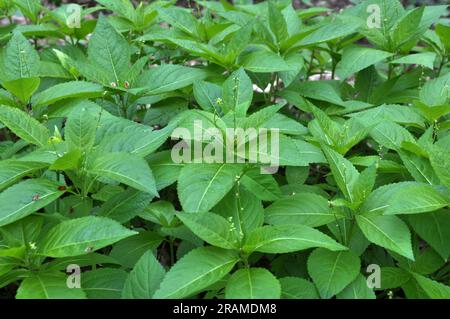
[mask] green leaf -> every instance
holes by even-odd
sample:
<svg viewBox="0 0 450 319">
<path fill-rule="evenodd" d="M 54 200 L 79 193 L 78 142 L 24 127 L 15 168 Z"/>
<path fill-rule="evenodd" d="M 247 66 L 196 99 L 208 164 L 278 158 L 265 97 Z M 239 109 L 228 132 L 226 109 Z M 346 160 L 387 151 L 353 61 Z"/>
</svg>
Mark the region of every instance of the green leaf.
<svg viewBox="0 0 450 319">
<path fill-rule="evenodd" d="M 101 268 L 81 273 L 81 286 L 86 295 L 88 299 L 120 299 L 122 291 L 125 281 L 127 277 L 127 272 L 121 269 L 111 268 Z"/>
<path fill-rule="evenodd" d="M 334 251 L 345 250 L 347 249 L 328 236 L 310 227 L 302 225 L 282 225 L 278 226 L 264 226 L 253 230 L 246 239 L 243 249 L 246 253 L 258 252 L 269 253 L 285 253 L 308 249 L 314 247 L 323 247 Z"/>
<path fill-rule="evenodd" d="M 116 243 L 113 247 L 109 255 L 122 265 L 129 268 L 133 268 L 138 261 L 146 252 L 150 250 L 155 251 L 158 246 L 160 245 L 164 238 L 152 231 L 143 231 L 138 234 L 128 237 Z"/>
<path fill-rule="evenodd" d="M 420 53 L 408 55 L 405 56 L 394 60 L 389 63 L 394 64 L 412 64 L 421 65 L 426 67 L 430 69 L 434 69 L 434 62 L 436 58 L 436 53 L 430 52 L 423 52 L 425 53 Z"/>
<path fill-rule="evenodd" d="M 320 294 L 321 298 L 328 299 L 342 291 L 346 287 L 355 280 L 359 273 L 360 269 L 360 260 L 355 254 L 350 251 L 345 251 L 335 252 L 320 248 L 313 251 L 309 257 L 307 265 L 308 271 Z"/>
<path fill-rule="evenodd" d="M 419 285 L 431 299 L 450 299 L 450 287 L 441 283 L 420 275 L 415 273 L 412 274 L 412 275 Z"/>
<path fill-rule="evenodd" d="M 23 78 L 32 78 L 38 76 L 40 60 L 37 52 L 23 35 L 19 32 L 13 32 L 13 35 L 3 51 L 2 67 L 0 72 L 2 81 L 11 81 Z"/>
<path fill-rule="evenodd" d="M 249 191 L 253 193 L 258 199 L 268 201 L 272 201 L 277 199 L 281 196 L 281 191 L 277 182 L 272 175 L 266 174 L 261 174 L 260 168 L 254 168 L 246 171 L 244 175 L 240 179 L 240 181 L 245 188 Z"/>
<path fill-rule="evenodd" d="M 143 192 L 130 188 L 125 191 L 123 191 L 115 196 L 107 200 L 101 207 L 98 215 L 110 218 L 119 221 L 120 223 L 124 223 L 135 217 L 139 215 L 150 202 L 154 196 L 147 192 Z"/>
<path fill-rule="evenodd" d="M 80 218 L 64 221 L 55 226 L 49 230 L 39 244 L 38 248 L 41 255 L 52 257 L 61 257 L 74 256 L 86 254 L 99 249 L 136 234 L 137 233 L 124 227 L 115 221 L 104 217 L 87 216 Z"/>
<path fill-rule="evenodd" d="M 415 214 L 438 210 L 448 205 L 447 199 L 435 188 L 428 184 L 413 182 L 402 182 L 400 183 L 390 184 L 380 187 L 370 194 L 361 208 L 361 211 L 369 213 L 381 212 L 386 215 L 403 214 Z M 408 201 L 404 200 L 408 197 Z"/>
<path fill-rule="evenodd" d="M 397 22 L 392 31 L 391 30 L 393 43 L 396 48 L 399 48 L 403 45 L 412 40 L 417 40 L 421 33 L 420 24 L 424 11 L 424 7 L 423 6 L 414 9 L 408 12 L 399 20 Z"/>
<path fill-rule="evenodd" d="M 431 164 L 434 170 L 437 174 L 442 184 L 450 188 L 450 162 L 447 160 L 450 156 L 450 150 L 447 150 L 436 145 L 432 145 L 434 146 L 429 149 L 429 155 Z"/>
<path fill-rule="evenodd" d="M 403 142 L 408 142 L 415 143 L 415 139 L 411 133 L 406 129 L 400 125 L 390 121 L 383 121 L 377 125 L 371 130 L 370 134 L 375 141 L 381 145 L 385 147 L 393 150 L 397 150 L 401 148 Z"/>
<path fill-rule="evenodd" d="M 11 159 L 13 160 L 6 160 L 0 162 L 0 191 L 11 185 L 15 183 L 22 178 L 29 175 L 37 170 L 42 169 L 48 166 L 46 163 L 34 162 L 30 162 Z"/>
<path fill-rule="evenodd" d="M 366 279 L 363 275 L 359 274 L 358 275 L 355 280 L 350 284 L 342 291 L 337 295 L 337 299 L 376 299 L 375 293 L 368 286 Z"/>
<path fill-rule="evenodd" d="M 65 193 L 57 188 L 61 185 L 57 183 L 46 179 L 28 179 L 12 186 L 8 188 L 0 194 L 0 205 L 2 208 L 0 212 L 0 226 L 6 225 L 25 217 L 46 206 Z"/>
<path fill-rule="evenodd" d="M 392 53 L 387 52 L 365 47 L 351 46 L 345 49 L 341 60 L 338 64 L 336 70 L 336 74 L 342 79 L 346 79 L 351 75 L 360 71 L 368 67 L 384 60 L 392 55 Z"/>
<path fill-rule="evenodd" d="M 74 149 L 70 151 L 69 151 L 60 157 L 59 157 L 50 165 L 49 169 L 54 170 L 73 170 L 78 168 L 82 157 L 82 152 L 78 149 Z"/>
<path fill-rule="evenodd" d="M 436 32 L 447 50 L 447 51 L 450 50 L 450 26 L 440 23 L 435 26 L 435 32 Z"/>
<path fill-rule="evenodd" d="M 101 85 L 89 82 L 81 81 L 72 81 L 55 85 L 35 95 L 32 99 L 32 103 L 34 108 L 39 108 L 45 106 L 51 105 L 59 101 L 71 98 L 89 98 L 102 97 L 104 90 Z"/>
<path fill-rule="evenodd" d="M 98 123 L 98 119 L 89 111 L 85 108 L 83 108 L 77 112 L 72 112 L 68 118 L 65 126 L 64 135 L 65 139 L 70 149 L 74 149 L 72 148 L 83 150 L 87 149 L 88 150 L 93 147 L 95 140 L 95 136 L 97 128 Z"/>
<path fill-rule="evenodd" d="M 279 279 L 281 286 L 281 297 L 284 299 L 318 299 L 319 297 L 317 290 L 313 283 L 305 279 L 296 277 L 286 277 Z"/>
<path fill-rule="evenodd" d="M 110 153 L 97 157 L 89 167 L 87 171 L 96 177 L 106 177 L 125 184 L 139 190 L 146 192 L 155 196 L 159 196 L 157 191 L 154 178 L 148 165 L 145 160 L 137 156 L 125 153 Z"/>
<path fill-rule="evenodd" d="M 357 215 L 356 220 L 360 229 L 369 241 L 378 245 L 396 252 L 409 259 L 414 260 L 414 257 L 411 244 L 411 234 L 406 224 L 402 220 L 395 216 L 374 216 L 370 217 L 362 215 Z"/>
<path fill-rule="evenodd" d="M 207 72 L 205 70 L 177 65 L 169 64 L 165 64 L 151 69 L 142 73 L 137 82 L 137 89 L 131 89 L 130 92 L 136 94 L 156 95 L 177 90 L 191 85 L 197 81 L 202 80 L 207 77 Z"/>
<path fill-rule="evenodd" d="M 179 173 L 181 169 L 184 165 L 183 163 L 178 164 L 173 162 L 171 156 L 171 151 L 163 151 L 161 152 L 152 154 L 147 157 L 148 162 L 151 168 L 156 181 L 156 186 L 158 190 L 160 190 L 174 183 L 178 179 Z"/>
<path fill-rule="evenodd" d="M 223 108 L 226 112 L 230 111 L 234 111 L 237 116 L 241 117 L 245 116 L 253 98 L 253 89 L 251 80 L 245 72 L 243 68 L 241 68 L 236 71 L 232 73 L 224 83 L 222 88 L 223 92 L 222 94 L 224 103 Z"/>
<path fill-rule="evenodd" d="M 48 129 L 43 125 L 33 118 L 24 112 L 16 108 L 9 107 L 1 105 L 0 108 L 0 121 L 13 132 L 13 133 L 26 141 L 36 145 L 41 146 L 47 145 L 50 135 Z"/>
<path fill-rule="evenodd" d="M 23 104 L 28 104 L 30 98 L 38 88 L 41 83 L 39 77 L 34 77 L 30 78 L 21 78 L 11 81 L 3 82 L 2 85 L 4 87 L 10 92 L 16 96 Z"/>
<path fill-rule="evenodd" d="M 289 65 L 278 55 L 270 51 L 262 51 L 262 50 L 246 54 L 243 58 L 241 62 L 242 66 L 247 70 L 256 73 L 271 73 L 276 72 L 289 71 L 290 69 Z"/>
<path fill-rule="evenodd" d="M 277 41 L 279 43 L 286 39 L 289 35 L 288 34 L 287 25 L 284 17 L 281 11 L 277 8 L 276 4 L 272 1 L 269 1 L 268 6 L 268 10 L 269 26 Z"/>
<path fill-rule="evenodd" d="M 184 211 L 189 212 L 207 212 L 219 202 L 228 192 L 233 186 L 242 169 L 241 165 L 225 164 L 188 164 L 183 167 L 180 172 L 177 189 L 179 198 Z"/>
<path fill-rule="evenodd" d="M 154 294 L 158 289 L 166 273 L 162 265 L 160 264 L 151 251 L 147 251 L 138 261 L 128 276 L 123 290 L 122 297 L 126 299 L 151 299 Z"/>
<path fill-rule="evenodd" d="M 36 273 L 22 281 L 16 295 L 16 299 L 85 299 L 86 295 L 81 288 L 69 288 L 67 284 L 68 276 L 60 272 L 53 272 L 49 273 Z"/>
<path fill-rule="evenodd" d="M 324 225 L 334 221 L 337 217 L 330 209 L 327 198 L 311 193 L 301 193 L 295 195 L 280 199 L 276 201 L 265 209 L 265 219 L 266 223 L 274 225 L 286 225 L 299 224 L 312 227 L 316 227 Z"/>
<path fill-rule="evenodd" d="M 447 104 L 450 100 L 450 72 L 444 75 L 437 78 L 432 79 L 426 82 L 420 91 L 420 101 L 429 106 L 439 106 Z"/>
<path fill-rule="evenodd" d="M 177 216 L 193 233 L 210 244 L 219 247 L 227 249 L 237 249 L 239 244 L 239 236 L 235 230 L 233 230 L 232 224 L 224 218 L 216 214 L 198 212 L 196 213 L 179 213 Z"/>
<path fill-rule="evenodd" d="M 188 34 L 194 36 L 197 34 L 197 21 L 190 11 L 188 11 L 183 8 L 177 7 L 173 7 L 169 8 L 158 8 L 158 12 L 162 19 L 178 29 L 179 29 Z"/>
<path fill-rule="evenodd" d="M 126 18 L 132 22 L 134 22 L 136 18 L 135 15 L 135 10 L 131 1 L 127 0 L 118 0 L 114 1 L 102 0 L 98 0 L 97 2 L 115 13 Z"/>
<path fill-rule="evenodd" d="M 357 23 L 350 23 L 347 21 L 342 21 L 338 19 L 332 22 L 325 23 L 320 27 L 315 30 L 302 39 L 298 44 L 302 46 L 306 46 L 315 45 L 324 42 L 326 42 L 346 36 L 356 32 L 359 26 Z"/>
<path fill-rule="evenodd" d="M 269 151 L 262 149 L 254 151 L 250 148 L 249 158 L 257 159 L 261 160 L 261 156 L 268 157 L 263 161 L 272 165 L 276 164 L 280 166 L 307 166 L 312 163 L 325 163 L 325 158 L 320 149 L 316 146 L 302 140 L 288 137 L 284 135 L 280 135 L 278 141 L 279 152 Z M 271 142 L 269 142 L 267 148 L 271 150 Z"/>
<path fill-rule="evenodd" d="M 238 261 L 237 253 L 230 250 L 225 250 L 213 247 L 201 247 L 191 251 L 181 258 L 168 272 L 162 282 L 159 289 L 155 293 L 153 298 L 160 299 L 178 299 L 188 297 L 203 290 L 218 281 L 231 271 L 231 270 Z"/>
<path fill-rule="evenodd" d="M 218 103 L 221 99 L 222 93 L 222 89 L 219 85 L 204 81 L 196 81 L 193 85 L 193 91 L 195 99 L 202 109 L 206 111 L 215 112 L 219 115 L 221 112 L 220 107 Z"/>
<path fill-rule="evenodd" d="M 281 287 L 277 278 L 266 269 L 262 268 L 248 268 L 244 269 L 241 269 L 232 274 L 232 275 L 229 279 L 225 288 L 225 299 L 279 299 L 281 295 Z"/>
<path fill-rule="evenodd" d="M 261 201 L 245 188 L 243 188 L 238 184 L 214 207 L 214 211 L 230 221 L 236 229 L 240 237 L 241 238 L 254 229 L 263 225 L 264 221 L 264 209 Z"/>
<path fill-rule="evenodd" d="M 420 275 L 415 273 L 412 273 L 412 274 L 414 278 L 417 282 L 419 286 L 423 289 L 428 296 L 433 299 L 450 299 L 450 287 L 448 286 Z"/>
<path fill-rule="evenodd" d="M 406 283 L 411 279 L 411 277 L 410 273 L 403 269 L 394 267 L 382 267 L 380 276 L 381 280 L 381 285 L 380 289 L 392 289 L 397 288 L 404 285 Z"/>
<path fill-rule="evenodd" d="M 355 199 L 353 192 L 354 185 L 357 183 L 359 177 L 359 173 L 356 169 L 351 162 L 346 159 L 341 155 L 332 149 L 327 146 L 323 145 L 322 148 L 330 166 L 333 176 L 336 182 L 340 189 L 346 197 L 353 203 Z"/>
<path fill-rule="evenodd" d="M 113 82 L 117 85 L 121 85 L 128 80 L 126 77 L 129 71 L 131 52 L 128 42 L 113 28 L 104 16 L 100 16 L 95 29 L 89 42 L 87 53 L 89 62 L 94 66 L 96 70 L 101 70 L 101 74 L 105 76 L 102 80 L 103 83 L 109 84 Z"/>
<path fill-rule="evenodd" d="M 144 157 L 150 154 L 159 148 L 167 139 L 175 128 L 176 122 L 171 123 L 162 129 L 158 130 L 152 130 L 149 126 L 136 124 L 132 122 L 133 124 L 121 131 L 113 133 L 115 134 L 110 133 L 108 138 L 104 137 L 103 138 L 97 147 L 98 151 L 103 153 L 122 152 L 130 153 L 140 157 Z M 107 129 L 109 123 L 102 123 L 99 127 L 99 129 L 103 128 Z"/>
<path fill-rule="evenodd" d="M 440 210 L 440 211 L 424 214 L 420 214 L 408 216 L 408 220 L 415 232 L 431 246 L 435 249 L 444 260 L 448 259 L 450 255 L 450 213 L 446 210 Z"/>
</svg>

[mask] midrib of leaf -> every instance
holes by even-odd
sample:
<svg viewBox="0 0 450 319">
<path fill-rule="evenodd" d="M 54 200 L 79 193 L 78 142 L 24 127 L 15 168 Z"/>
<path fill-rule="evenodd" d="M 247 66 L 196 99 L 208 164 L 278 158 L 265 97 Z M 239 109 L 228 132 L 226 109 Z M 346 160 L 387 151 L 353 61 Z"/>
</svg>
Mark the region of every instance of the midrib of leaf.
<svg viewBox="0 0 450 319">
<path fill-rule="evenodd" d="M 218 237 L 220 238 L 222 242 L 226 243 L 231 244 L 228 239 L 228 238 L 223 237 L 220 233 L 214 231 L 214 229 L 209 228 L 208 225 L 204 225 L 194 222 L 195 225 L 200 228 L 203 228 L 203 230 L 208 232 L 208 233 Z"/>
<path fill-rule="evenodd" d="M 153 243 L 154 242 L 158 240 L 153 240 L 148 242 L 147 242 L 143 244 L 139 245 L 128 251 L 130 253 L 132 253 L 139 250 L 140 249 L 147 246 L 151 246 Z"/>
<path fill-rule="evenodd" d="M 5 218 L 0 219 L 0 223 L 1 222 L 6 219 L 15 214 L 19 213 L 25 209 L 29 206 L 37 202 L 35 201 L 31 201 L 31 202 L 23 206 L 9 214 L 4 217 Z M 58 193 L 58 191 L 54 191 L 56 192 L 49 193 L 41 197 L 40 197 L 39 201 L 40 201 L 54 194 Z"/>
<path fill-rule="evenodd" d="M 217 113 L 219 113 L 215 105 L 213 100 L 210 97 L 210 96 L 206 90 L 205 91 L 203 87 L 201 87 L 201 89 L 203 93 L 204 94 L 215 111 Z"/>
<path fill-rule="evenodd" d="M 388 136 L 383 133 L 383 131 L 379 130 L 381 129 L 375 128 L 376 131 L 388 140 L 394 145 L 396 149 L 398 148 L 395 141 L 393 140 Z"/>
<path fill-rule="evenodd" d="M 409 162 L 409 163 L 413 165 L 414 167 L 427 182 L 431 185 L 433 185 L 433 184 L 428 178 L 422 171 L 415 162 L 411 160 L 410 161 L 408 157 L 406 158 Z"/>
<path fill-rule="evenodd" d="M 112 57 L 111 51 L 107 40 L 106 45 L 106 47 L 108 54 L 111 66 L 112 66 L 112 68 L 117 85 L 119 85 L 119 80 L 114 63 Z"/>
<path fill-rule="evenodd" d="M 145 148 L 149 145 L 153 143 L 155 141 L 162 138 L 163 135 L 164 137 L 164 134 L 160 135 L 158 135 L 151 139 L 146 143 L 130 152 L 132 154 L 138 153 L 141 150 Z M 152 132 L 154 132 L 153 130 Z"/>
<path fill-rule="evenodd" d="M 43 281 L 41 279 L 39 275 L 36 275 L 37 280 L 38 278 L 39 283 L 41 286 L 43 291 L 46 298 L 46 299 L 50 299 L 49 295 Z"/>
<path fill-rule="evenodd" d="M 429 205 L 415 206 L 414 205 L 414 210 L 412 210 L 412 212 L 416 212 L 419 208 L 419 210 L 422 209 L 431 209 L 433 210 L 434 208 L 437 209 L 443 206 L 439 204 L 427 204 Z"/>
<path fill-rule="evenodd" d="M 384 236 L 396 247 L 400 250 L 403 251 L 405 251 L 399 246 L 398 246 L 396 242 L 387 234 L 380 228 L 369 219 L 362 215 L 359 215 L 359 217 L 364 219 L 365 220 L 371 225 Z"/>
<path fill-rule="evenodd" d="M 127 197 L 125 200 L 118 203 L 111 208 L 108 213 L 104 214 L 103 216 L 107 217 L 113 213 L 118 207 L 122 206 L 135 199 L 139 194 L 140 193 L 136 193 L 131 196 Z"/>
<path fill-rule="evenodd" d="M 350 183 L 348 182 L 346 177 L 341 170 L 340 166 L 335 160 L 334 156 L 329 156 L 334 165 L 337 169 L 339 173 L 342 177 L 343 181 L 344 181 L 345 189 L 351 202 L 353 202 L 354 199 L 353 198 L 352 191 L 349 187 Z"/>
<path fill-rule="evenodd" d="M 22 49 L 19 42 L 18 44 L 17 42 L 17 49 L 19 53 L 19 62 L 20 72 L 21 78 L 28 77 L 30 77 L 30 73 L 27 62 L 26 57 L 23 53 L 22 55 Z M 29 74 L 24 75 L 23 71 L 21 70 L 26 69 L 26 72 Z"/>
<path fill-rule="evenodd" d="M 90 290 L 91 291 L 108 291 L 119 292 L 122 290 L 118 289 L 111 288 L 99 287 L 95 287 L 93 288 L 83 288 L 84 291 Z"/>
<path fill-rule="evenodd" d="M 329 217 L 334 215 L 331 213 L 305 213 L 303 212 L 291 214 L 289 213 L 280 212 L 278 213 L 271 213 L 270 216 L 325 216 Z"/>
<path fill-rule="evenodd" d="M 204 191 L 200 199 L 196 208 L 196 211 L 198 211 L 207 193 L 213 182 L 217 177 L 221 170 L 224 168 L 225 164 L 226 163 L 222 164 L 207 185 L 207 186 Z"/>
<path fill-rule="evenodd" d="M 195 76 L 190 76 L 192 77 L 184 78 L 181 80 L 171 81 L 165 85 L 162 85 L 152 90 L 156 91 L 165 90 L 166 88 L 179 83 L 185 81 L 192 80 L 190 79 L 195 79 Z M 167 77 L 169 76 L 168 74 Z"/>
<path fill-rule="evenodd" d="M 23 175 L 21 174 L 25 174 L 25 175 L 33 171 L 39 169 L 37 168 L 29 168 L 25 170 L 12 176 L 11 176 L 3 181 L 4 182 L 0 182 L 0 187 L 7 184 L 12 180 L 13 180 L 19 176 Z"/>
<path fill-rule="evenodd" d="M 119 176 L 123 178 L 127 181 L 130 181 L 137 184 L 146 189 L 147 189 L 146 185 L 145 185 L 134 179 L 122 174 L 121 173 L 105 169 L 102 169 L 97 168 L 92 170 L 92 171 L 98 173 L 108 173 Z M 96 175 L 99 176 L 99 174 Z"/>
<path fill-rule="evenodd" d="M 323 245 L 328 245 L 332 243 L 326 243 L 319 241 L 304 238 L 292 237 L 279 237 L 273 239 L 262 242 L 260 245 L 256 246 L 254 246 L 253 251 L 254 251 L 265 245 L 274 243 L 279 241 L 288 240 L 293 241 L 308 242 L 317 244 Z"/>
<path fill-rule="evenodd" d="M 337 264 L 341 256 L 342 252 L 339 252 L 333 266 L 331 273 L 329 277 L 329 279 L 327 283 L 326 290 L 326 295 L 328 295 L 332 279 L 334 275 L 335 269 L 336 271 Z"/>
<path fill-rule="evenodd" d="M 441 228 L 437 219 L 436 220 L 436 216 L 434 214 L 430 214 L 433 220 L 433 221 L 436 225 L 439 236 L 440 241 L 441 243 L 445 243 L 445 241 L 442 234 Z"/>
<path fill-rule="evenodd" d="M 249 285 L 250 291 L 250 299 L 253 299 L 253 287 L 251 278 L 250 274 L 250 270 L 248 269 L 246 269 Z"/>
<path fill-rule="evenodd" d="M 124 235 L 122 235 L 120 236 L 106 237 L 82 241 L 73 243 L 69 243 L 64 245 L 56 246 L 52 247 L 48 252 L 50 252 L 73 246 L 77 246 L 89 243 L 94 243 L 105 240 L 112 240 L 119 239 L 124 237 Z"/>
<path fill-rule="evenodd" d="M 222 268 L 230 264 L 234 264 L 236 262 L 235 258 L 234 260 L 221 264 L 198 276 L 199 277 L 196 277 L 187 283 L 180 287 L 169 295 L 168 295 L 164 297 L 168 298 L 171 296 L 184 289 L 195 282 L 202 279 L 204 277 L 217 270 L 218 269 Z"/>
</svg>

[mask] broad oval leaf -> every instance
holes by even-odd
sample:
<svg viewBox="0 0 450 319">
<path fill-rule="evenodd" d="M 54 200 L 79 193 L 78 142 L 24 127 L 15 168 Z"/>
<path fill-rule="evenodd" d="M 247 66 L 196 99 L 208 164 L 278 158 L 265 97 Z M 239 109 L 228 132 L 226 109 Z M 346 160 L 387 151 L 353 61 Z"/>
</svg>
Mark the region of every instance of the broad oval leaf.
<svg viewBox="0 0 450 319">
<path fill-rule="evenodd" d="M 280 283 L 277 278 L 266 269 L 262 268 L 245 268 L 237 271 L 229 278 L 225 290 L 225 298 L 230 299 L 279 299 L 281 295 L 281 288 Z"/>
<path fill-rule="evenodd" d="M 16 295 L 16 299 L 86 299 L 86 294 L 82 289 L 78 288 L 70 289 L 67 284 L 67 275 L 60 272 L 52 272 L 48 273 L 37 273 L 25 279 L 20 285 Z"/>
<path fill-rule="evenodd" d="M 242 165 L 224 164 L 187 164 L 181 169 L 178 181 L 178 193 L 180 201 L 185 212 L 207 212 L 213 207 L 230 191 L 234 184 L 242 169 Z"/>
<path fill-rule="evenodd" d="M 87 172 L 96 177 L 106 177 L 128 185 L 134 188 L 151 194 L 158 197 L 158 195 L 154 178 L 150 168 L 145 160 L 135 155 L 124 153 L 110 153 L 97 157 L 89 167 Z"/>
<path fill-rule="evenodd" d="M 336 251 L 348 249 L 321 232 L 310 227 L 302 225 L 281 225 L 279 226 L 264 226 L 253 230 L 248 237 L 243 248 L 246 253 L 250 253 L 255 251 L 267 253 L 285 253 L 297 251 L 315 247 L 321 247 Z"/>
<path fill-rule="evenodd" d="M 382 247 L 389 249 L 402 255 L 414 261 L 414 257 L 411 244 L 411 234 L 406 224 L 402 220 L 395 216 L 371 216 L 357 215 L 356 220 L 360 229 L 368 240 Z"/>
<path fill-rule="evenodd" d="M 47 144 L 50 136 L 50 134 L 47 128 L 29 115 L 22 111 L 16 108 L 0 105 L 0 121 L 6 126 L 15 134 L 26 141 L 39 146 L 43 146 Z"/>
<path fill-rule="evenodd" d="M 210 244 L 219 247 L 227 249 L 237 249 L 239 244 L 239 236 L 231 223 L 221 216 L 216 214 L 198 212 L 196 213 L 179 213 L 177 216 L 193 233 Z"/>
<path fill-rule="evenodd" d="M 154 256 L 152 251 L 148 251 L 140 258 L 128 276 L 126 280 L 122 295 L 123 298 L 130 299 L 151 299 L 156 290 L 158 289 L 166 273 L 162 266 Z"/>
<path fill-rule="evenodd" d="M 38 245 L 39 253 L 44 256 L 55 257 L 64 257 L 81 255 L 86 254 L 112 244 L 123 239 L 131 236 L 137 233 L 124 227 L 117 222 L 113 220 L 103 217 L 88 216 L 71 220 L 64 221 L 50 229 Z"/>
<path fill-rule="evenodd" d="M 239 260 L 236 252 L 213 247 L 202 247 L 193 250 L 181 258 L 169 271 L 164 278 L 159 289 L 155 293 L 153 297 L 157 299 L 177 299 L 191 296 L 199 292 L 218 281 L 231 271 L 234 266 Z"/>
<path fill-rule="evenodd" d="M 313 251 L 309 257 L 307 265 L 308 271 L 320 293 L 321 298 L 326 299 L 330 298 L 340 292 L 358 276 L 360 269 L 360 260 L 355 254 L 350 251 L 343 251 L 335 252 L 320 248 Z"/>
<path fill-rule="evenodd" d="M 277 225 L 299 224 L 312 227 L 317 227 L 331 222 L 340 216 L 337 217 L 330 208 L 327 199 L 319 195 L 310 193 L 301 193 L 295 195 L 283 198 L 276 201 L 265 209 L 265 220 L 268 224 Z"/>
<path fill-rule="evenodd" d="M 0 214 L 0 226 L 6 225 L 25 217 L 46 206 L 65 193 L 63 190 L 59 190 L 59 184 L 50 180 L 44 179 L 29 179 L 14 185 L 8 188 L 0 194 L 0 205 L 1 209 Z"/>
</svg>

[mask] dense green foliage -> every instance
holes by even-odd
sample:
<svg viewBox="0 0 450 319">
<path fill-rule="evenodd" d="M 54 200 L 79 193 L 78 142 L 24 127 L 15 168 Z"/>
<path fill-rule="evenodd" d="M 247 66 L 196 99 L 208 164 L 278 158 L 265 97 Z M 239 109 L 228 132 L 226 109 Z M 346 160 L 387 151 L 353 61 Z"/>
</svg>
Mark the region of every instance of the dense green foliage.
<svg viewBox="0 0 450 319">
<path fill-rule="evenodd" d="M 0 10 L 11 22 L 1 27 L 0 98 L 0 286 L 3 297 L 24 298 L 450 298 L 450 69 L 450 26 L 444 17 L 447 6 L 424 6 L 405 10 L 398 0 L 368 0 L 334 15 L 323 8 L 295 10 L 290 1 L 269 1 L 256 4 L 233 4 L 223 1 L 195 1 L 190 9 L 175 6 L 173 1 L 140 2 L 137 7 L 128 0 L 97 1 L 98 6 L 86 9 L 74 4 L 47 9 L 36 0 L 0 1 Z M 195 123 L 224 132 L 228 128 L 279 129 L 278 172 L 263 175 L 264 162 L 222 163 L 175 163 L 171 155 L 175 142 L 170 135 L 178 128 L 195 132 Z M 81 268 L 81 289 L 77 287 L 76 266 Z M 15 24 L 18 12 L 24 16 L 27 24 Z M 379 274 L 380 285 L 368 285 Z"/>
</svg>

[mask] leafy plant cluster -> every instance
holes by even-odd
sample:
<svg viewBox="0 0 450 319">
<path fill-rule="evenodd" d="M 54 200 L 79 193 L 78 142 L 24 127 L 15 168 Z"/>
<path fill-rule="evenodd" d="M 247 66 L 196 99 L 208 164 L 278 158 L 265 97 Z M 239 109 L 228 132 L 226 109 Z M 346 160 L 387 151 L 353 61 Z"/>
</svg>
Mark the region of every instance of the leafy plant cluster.
<svg viewBox="0 0 450 319">
<path fill-rule="evenodd" d="M 268 1 L 256 4 L 233 4 L 223 1 L 195 1 L 190 9 L 175 6 L 173 1 L 140 2 L 136 7 L 129 0 L 97 1 L 98 6 L 88 9 L 72 3 L 49 9 L 36 0 L 0 1 L 1 14 L 11 22 L 0 29 L 1 52 L 0 69 L 0 286 L 5 297 L 32 298 L 450 298 L 450 76 L 450 28 L 444 16 L 448 6 L 425 6 L 406 10 L 398 0 L 367 0 L 338 14 L 329 14 L 326 8 L 293 9 L 291 1 Z M 178 127 L 194 130 L 193 121 L 201 121 L 204 128 L 258 128 L 279 129 L 279 171 L 275 174 L 261 174 L 262 163 L 175 163 L 171 157 L 173 144 L 171 133 Z M 366 277 L 380 272 L 380 285 L 369 285 Z M 66 270 L 81 268 L 79 289 L 76 275 Z M 17 13 L 24 16 L 27 24 L 16 24 Z M 379 8 L 379 25 L 370 7 Z"/>
</svg>

